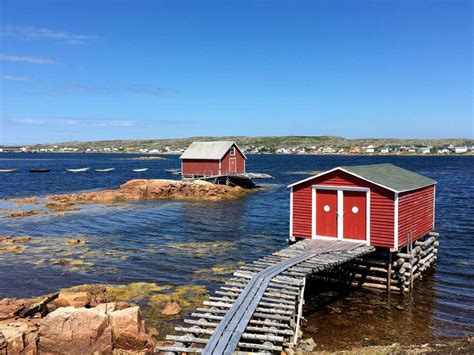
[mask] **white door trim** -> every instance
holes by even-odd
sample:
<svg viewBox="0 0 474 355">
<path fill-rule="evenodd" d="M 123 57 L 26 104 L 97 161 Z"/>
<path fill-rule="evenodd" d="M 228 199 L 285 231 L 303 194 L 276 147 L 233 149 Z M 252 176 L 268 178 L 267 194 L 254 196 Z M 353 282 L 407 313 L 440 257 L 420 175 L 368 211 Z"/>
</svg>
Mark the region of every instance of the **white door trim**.
<svg viewBox="0 0 474 355">
<path fill-rule="evenodd" d="M 237 160 L 234 156 L 233 158 L 229 158 L 229 173 L 234 173 L 238 172 L 237 171 Z M 234 171 L 232 172 L 231 169 L 231 161 L 234 161 L 235 162 L 234 167 Z"/>
<path fill-rule="evenodd" d="M 394 244 L 393 248 L 390 249 L 393 251 L 398 251 L 399 249 L 399 198 L 399 194 L 395 192 L 394 197 Z"/>
<path fill-rule="evenodd" d="M 366 193 L 366 244 L 370 246 L 370 188 L 337 186 L 319 185 L 312 185 L 312 239 L 336 239 L 335 237 L 322 236 L 316 235 L 316 199 L 317 197 L 316 190 L 333 190 L 337 191 L 337 239 L 340 240 L 359 242 L 362 240 L 356 240 L 343 238 L 343 230 L 344 222 L 343 217 L 344 213 L 343 204 L 344 191 L 358 191 Z"/>
<path fill-rule="evenodd" d="M 291 187 L 290 190 L 290 214 L 289 231 L 289 237 L 291 238 L 293 235 L 293 187 Z"/>
</svg>

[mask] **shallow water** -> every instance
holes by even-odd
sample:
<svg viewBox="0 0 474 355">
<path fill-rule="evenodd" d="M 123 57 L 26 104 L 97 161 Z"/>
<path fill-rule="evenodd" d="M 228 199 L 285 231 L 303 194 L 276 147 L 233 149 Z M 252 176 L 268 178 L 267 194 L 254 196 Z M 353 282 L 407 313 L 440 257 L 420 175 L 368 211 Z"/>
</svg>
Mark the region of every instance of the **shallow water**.
<svg viewBox="0 0 474 355">
<path fill-rule="evenodd" d="M 75 285 L 89 283 L 124 284 L 134 282 L 151 282 L 161 285 L 201 285 L 212 291 L 233 267 L 244 261 L 252 261 L 276 249 L 284 247 L 288 232 L 289 195 L 286 185 L 305 177 L 304 171 L 323 170 L 342 165 L 390 162 L 431 177 L 438 181 L 436 203 L 436 230 L 442 235 L 437 270 L 416 284 L 414 295 L 403 297 L 393 296 L 388 301 L 385 295 L 362 290 L 348 293 L 344 290 L 332 289 L 314 291 L 306 308 L 308 321 L 304 328 L 305 333 L 314 337 L 321 349 L 335 349 L 354 344 L 381 344 L 395 342 L 430 341 L 434 338 L 474 334 L 474 203 L 474 157 L 376 157 L 260 155 L 249 157 L 247 167 L 249 171 L 268 173 L 275 177 L 259 191 L 237 200 L 216 202 L 162 201 L 144 201 L 106 205 L 87 205 L 61 216 L 55 213 L 23 218 L 0 218 L 0 235 L 28 235 L 33 238 L 21 253 L 0 253 L 0 297 L 26 297 L 40 295 Z M 129 155 L 74 154 L 0 154 L 0 168 L 18 168 L 20 172 L 0 175 L 0 198 L 52 194 L 115 187 L 132 178 L 177 178 L 165 173 L 164 169 L 180 167 L 176 155 L 161 161 L 144 161 L 128 160 Z M 88 167 L 96 168 L 117 167 L 113 173 L 90 172 L 77 174 L 67 173 L 64 168 Z M 35 167 L 53 168 L 50 174 L 29 174 L 28 169 Z M 31 209 L 36 206 L 0 204 L 0 215 L 3 208 Z M 75 237 L 87 240 L 85 244 L 73 245 L 65 243 Z M 133 173 L 132 168 L 149 167 L 146 173 Z"/>
</svg>

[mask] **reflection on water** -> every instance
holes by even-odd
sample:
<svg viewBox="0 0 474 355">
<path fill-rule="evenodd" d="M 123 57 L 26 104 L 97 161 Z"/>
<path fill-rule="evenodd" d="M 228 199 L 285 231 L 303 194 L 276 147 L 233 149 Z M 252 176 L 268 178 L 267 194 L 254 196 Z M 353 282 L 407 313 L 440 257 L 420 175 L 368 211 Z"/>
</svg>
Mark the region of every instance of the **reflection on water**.
<svg viewBox="0 0 474 355">
<path fill-rule="evenodd" d="M 200 301 L 216 288 L 241 262 L 249 262 L 284 246 L 288 233 L 288 192 L 285 186 L 305 176 L 288 173 L 330 169 L 338 165 L 390 162 L 426 175 L 438 180 L 436 206 L 436 225 L 442 237 L 437 269 L 418 284 L 413 295 L 404 297 L 392 295 L 389 301 L 386 295 L 363 290 L 353 291 L 317 285 L 308 292 L 309 301 L 306 306 L 307 323 L 303 329 L 307 335 L 314 337 L 320 349 L 333 350 L 348 345 L 426 342 L 438 337 L 474 334 L 474 222 L 473 216 L 474 157 L 353 157 L 331 156 L 249 156 L 248 170 L 272 174 L 276 178 L 258 192 L 237 200 L 213 202 L 183 201 L 143 201 L 106 205 L 81 205 L 79 210 L 63 214 L 53 213 L 17 219 L 0 218 L 0 235 L 31 236 L 31 240 L 21 244 L 21 252 L 0 252 L 0 297 L 33 297 L 75 285 L 96 283 L 122 285 L 133 283 L 141 283 L 173 287 L 159 292 L 169 296 L 158 296 L 140 303 L 151 324 L 164 323 L 158 311 L 162 297 L 181 297 L 194 289 L 196 301 Z M 39 195 L 115 187 L 132 178 L 171 178 L 163 170 L 180 166 L 176 156 L 162 161 L 130 161 L 114 155 L 77 154 L 59 155 L 42 154 L 34 155 L 1 154 L 0 168 L 18 168 L 18 173 L 0 175 L 0 197 Z M 100 167 L 116 167 L 115 173 L 99 174 L 92 171 L 84 174 L 69 174 L 63 169 L 83 166 Z M 39 207 L 0 203 L 0 215 L 5 216 L 12 209 L 34 209 Z M 28 174 L 27 168 L 46 165 L 54 170 L 49 174 Z M 183 319 L 186 310 L 179 317 L 167 318 L 166 329 Z M 147 165 L 150 169 L 146 173 L 137 175 L 130 169 Z M 79 244 L 69 243 L 73 238 L 86 241 Z"/>
</svg>

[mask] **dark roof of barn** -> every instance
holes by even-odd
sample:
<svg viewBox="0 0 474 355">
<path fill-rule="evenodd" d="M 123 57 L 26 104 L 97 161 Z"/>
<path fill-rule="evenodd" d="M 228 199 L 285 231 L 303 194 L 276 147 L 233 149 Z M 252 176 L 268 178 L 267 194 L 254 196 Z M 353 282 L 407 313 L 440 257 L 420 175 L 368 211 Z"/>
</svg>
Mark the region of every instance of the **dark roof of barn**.
<svg viewBox="0 0 474 355">
<path fill-rule="evenodd" d="M 372 165 L 350 166 L 340 167 L 344 170 L 367 180 L 383 186 L 395 191 L 396 192 L 400 192 L 407 191 L 436 184 L 436 181 L 432 179 L 411 171 L 399 167 L 392 164 L 376 164 Z"/>
<path fill-rule="evenodd" d="M 213 141 L 209 142 L 193 142 L 185 151 L 180 157 L 180 159 L 199 159 L 218 160 L 222 159 L 229 149 L 234 145 L 243 154 L 239 147 L 238 147 L 234 141 Z"/>
<path fill-rule="evenodd" d="M 392 164 L 375 164 L 371 165 L 351 166 L 344 166 L 336 168 L 290 185 L 290 187 L 298 184 L 302 182 L 338 169 L 349 173 L 398 193 L 412 190 L 436 184 L 436 181 L 432 179 L 408 170 L 401 168 Z"/>
</svg>

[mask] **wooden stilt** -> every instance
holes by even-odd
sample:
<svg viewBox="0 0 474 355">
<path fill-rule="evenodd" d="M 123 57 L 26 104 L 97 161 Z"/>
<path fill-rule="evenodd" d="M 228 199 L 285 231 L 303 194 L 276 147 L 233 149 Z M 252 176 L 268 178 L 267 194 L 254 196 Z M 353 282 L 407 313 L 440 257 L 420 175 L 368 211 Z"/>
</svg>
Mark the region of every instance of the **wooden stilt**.
<svg viewBox="0 0 474 355">
<path fill-rule="evenodd" d="M 388 252 L 388 256 L 387 275 L 387 292 L 390 292 L 391 288 L 391 283 L 392 279 L 391 275 L 392 271 L 392 253 L 390 249 Z"/>
</svg>

